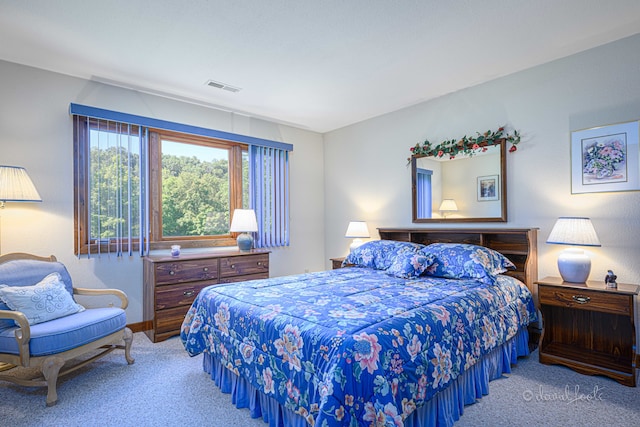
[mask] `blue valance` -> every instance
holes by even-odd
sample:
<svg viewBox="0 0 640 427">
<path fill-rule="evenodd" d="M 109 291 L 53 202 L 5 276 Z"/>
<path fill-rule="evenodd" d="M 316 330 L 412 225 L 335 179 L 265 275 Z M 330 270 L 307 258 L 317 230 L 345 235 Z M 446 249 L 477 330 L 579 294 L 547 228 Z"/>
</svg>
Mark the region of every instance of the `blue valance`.
<svg viewBox="0 0 640 427">
<path fill-rule="evenodd" d="M 202 136 L 210 137 L 235 142 L 264 147 L 274 148 L 287 151 L 293 151 L 293 145 L 281 142 L 259 138 L 195 126 L 130 114 L 88 106 L 72 103 L 70 105 L 70 114 L 108 120 L 153 128 L 168 130 Z"/>
</svg>

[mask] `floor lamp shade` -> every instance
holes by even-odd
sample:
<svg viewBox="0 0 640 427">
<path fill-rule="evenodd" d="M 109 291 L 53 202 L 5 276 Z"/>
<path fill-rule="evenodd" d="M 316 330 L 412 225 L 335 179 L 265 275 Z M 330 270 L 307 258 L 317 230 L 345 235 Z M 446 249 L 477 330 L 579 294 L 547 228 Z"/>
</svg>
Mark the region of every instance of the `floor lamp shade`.
<svg viewBox="0 0 640 427">
<path fill-rule="evenodd" d="M 558 261 L 558 267 L 560 274 L 564 281 L 576 283 L 585 283 L 590 273 L 591 265 L 591 261 L 587 254 L 581 249 L 575 246 L 588 246 L 597 247 L 601 246 L 600 242 L 593 226 L 589 218 L 579 217 L 560 217 L 556 222 L 547 240 L 548 244 L 559 244 L 573 246 L 566 249 L 559 254 Z"/>
<path fill-rule="evenodd" d="M 240 250 L 247 251 L 252 248 L 253 238 L 249 233 L 258 231 L 258 227 L 256 218 L 255 211 L 251 209 L 235 209 L 234 211 L 230 229 L 231 232 L 237 232 L 242 233 L 237 236 L 237 243 Z"/>
<path fill-rule="evenodd" d="M 4 202 L 43 202 L 33 183 L 24 168 L 12 166 L 0 166 L 0 205 L 4 207 Z"/>
</svg>

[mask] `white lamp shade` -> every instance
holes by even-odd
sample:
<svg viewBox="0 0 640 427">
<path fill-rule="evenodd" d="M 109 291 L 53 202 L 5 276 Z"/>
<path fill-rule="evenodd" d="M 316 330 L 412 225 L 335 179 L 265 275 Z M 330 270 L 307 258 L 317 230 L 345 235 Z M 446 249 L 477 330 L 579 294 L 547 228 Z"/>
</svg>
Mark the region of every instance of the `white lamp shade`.
<svg viewBox="0 0 640 427">
<path fill-rule="evenodd" d="M 458 211 L 458 208 L 456 203 L 454 199 L 443 199 L 443 200 L 439 208 L 440 211 Z"/>
<path fill-rule="evenodd" d="M 370 236 L 366 222 L 362 221 L 353 221 L 349 223 L 345 236 L 347 238 L 366 238 L 370 237 Z"/>
<path fill-rule="evenodd" d="M 234 211 L 230 229 L 231 232 L 257 232 L 258 228 L 255 211 L 251 209 L 235 209 Z"/>
<path fill-rule="evenodd" d="M 547 239 L 547 243 L 554 244 L 559 244 L 583 246 L 594 246 L 599 247 L 601 245 L 595 230 L 589 218 L 579 217 L 559 217 Z"/>
<path fill-rule="evenodd" d="M 590 246 L 599 247 L 601 245 L 594 228 L 589 218 L 579 217 L 560 217 L 556 222 L 547 240 L 547 243 L 568 245 L 575 246 Z M 563 280 L 567 282 L 578 283 L 585 283 L 590 273 L 591 265 L 591 261 L 587 254 L 580 248 L 567 248 L 560 253 L 558 259 L 558 269 Z"/>
<path fill-rule="evenodd" d="M 41 202 L 42 200 L 33 183 L 24 168 L 11 166 L 0 166 L 0 202 Z"/>
</svg>

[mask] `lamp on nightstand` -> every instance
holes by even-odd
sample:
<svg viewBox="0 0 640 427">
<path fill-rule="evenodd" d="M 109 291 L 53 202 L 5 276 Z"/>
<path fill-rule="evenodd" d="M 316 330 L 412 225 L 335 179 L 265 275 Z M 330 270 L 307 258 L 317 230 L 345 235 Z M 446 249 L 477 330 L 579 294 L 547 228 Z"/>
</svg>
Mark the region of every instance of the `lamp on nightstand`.
<svg viewBox="0 0 640 427">
<path fill-rule="evenodd" d="M 594 228 L 589 218 L 579 217 L 560 217 L 556 222 L 547 240 L 548 244 L 558 244 L 576 246 L 585 246 L 600 247 L 601 245 Z M 578 283 L 585 283 L 589 275 L 591 267 L 591 262 L 589 257 L 581 248 L 567 248 L 561 252 L 558 258 L 558 269 L 563 280 L 567 282 Z"/>
<path fill-rule="evenodd" d="M 258 231 L 258 227 L 256 218 L 255 211 L 251 209 L 235 209 L 234 211 L 230 229 L 231 232 L 240 232 L 237 238 L 237 242 L 238 246 L 241 251 L 248 251 L 252 248 L 253 238 L 249 233 Z"/>
<path fill-rule="evenodd" d="M 370 236 L 366 222 L 362 221 L 353 221 L 349 223 L 345 236 L 347 238 L 355 238 L 350 246 L 350 251 L 352 251 L 356 248 L 363 244 L 362 238 L 369 238 Z"/>
</svg>

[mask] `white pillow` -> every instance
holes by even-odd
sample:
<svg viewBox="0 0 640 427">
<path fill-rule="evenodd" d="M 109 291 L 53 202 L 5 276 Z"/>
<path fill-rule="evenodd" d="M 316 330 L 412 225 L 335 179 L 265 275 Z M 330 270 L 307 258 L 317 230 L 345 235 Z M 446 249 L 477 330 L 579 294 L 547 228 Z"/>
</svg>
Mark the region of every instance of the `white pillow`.
<svg viewBox="0 0 640 427">
<path fill-rule="evenodd" d="M 0 285 L 0 297 L 11 310 L 22 312 L 27 318 L 31 325 L 44 322 L 83 311 L 86 309 L 75 302 L 72 297 L 66 289 L 60 275 L 56 272 L 48 275 L 37 284 L 30 286 L 18 286 L 12 287 L 5 285 Z"/>
</svg>

